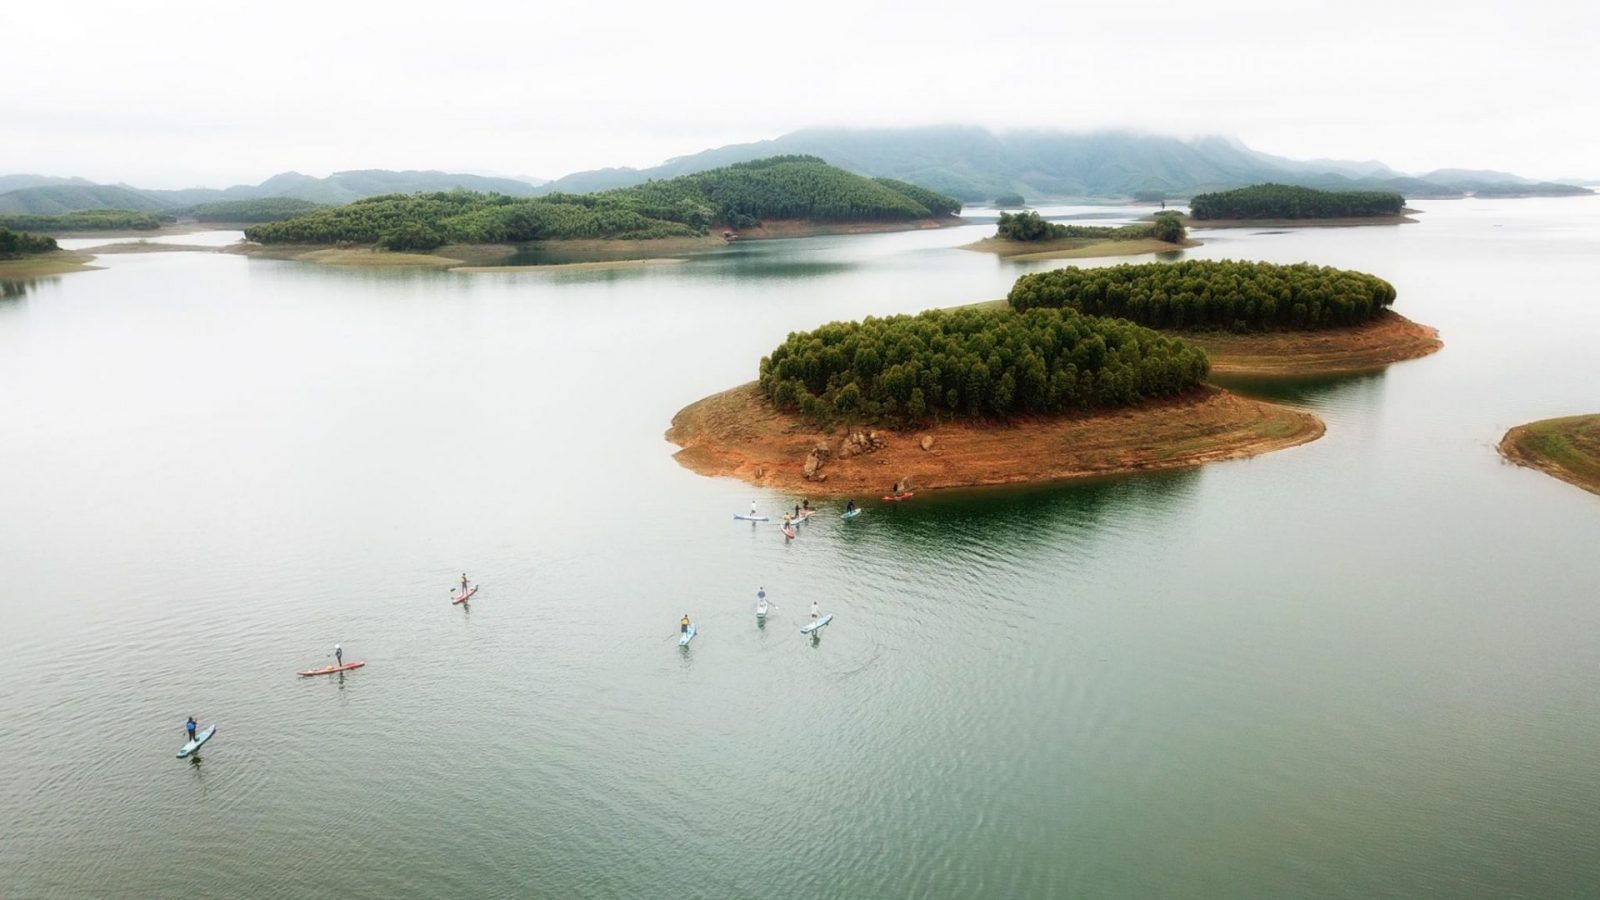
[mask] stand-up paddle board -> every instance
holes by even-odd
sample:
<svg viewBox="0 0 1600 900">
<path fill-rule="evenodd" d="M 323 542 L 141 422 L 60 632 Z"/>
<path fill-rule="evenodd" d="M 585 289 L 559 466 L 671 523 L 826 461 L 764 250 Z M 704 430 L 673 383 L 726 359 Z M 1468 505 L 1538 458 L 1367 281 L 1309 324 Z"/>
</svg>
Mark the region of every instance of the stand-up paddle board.
<svg viewBox="0 0 1600 900">
<path fill-rule="evenodd" d="M 760 601 L 757 606 L 755 614 L 758 619 L 763 619 L 768 615 L 769 607 L 765 601 Z"/>
<path fill-rule="evenodd" d="M 176 758 L 185 758 L 194 753 L 213 736 L 217 726 L 213 724 L 200 731 L 194 739 L 184 744 L 176 754 Z"/>
<path fill-rule="evenodd" d="M 843 519 L 850 519 L 860 514 L 862 508 L 859 507 L 851 509 L 842 513 L 840 517 Z"/>
<path fill-rule="evenodd" d="M 895 495 L 885 495 L 881 498 L 885 501 L 897 502 L 909 499 L 914 496 L 914 492 L 908 492 L 910 491 Z"/>
<path fill-rule="evenodd" d="M 736 520 L 758 522 L 770 521 L 768 516 L 760 515 L 734 514 L 733 518 Z"/>
<path fill-rule="evenodd" d="M 833 614 L 828 613 L 800 628 L 801 634 L 811 634 L 815 632 L 829 624 L 833 618 Z"/>
<path fill-rule="evenodd" d="M 792 524 L 785 524 L 782 529 L 783 532 L 786 537 L 791 539 L 796 537 L 796 532 Z"/>
<path fill-rule="evenodd" d="M 479 584 L 472 584 L 470 588 L 464 592 L 452 592 L 452 604 L 460 604 L 466 602 L 476 593 L 479 588 Z"/>
<path fill-rule="evenodd" d="M 327 675 L 359 668 L 365 665 L 365 661 L 357 661 L 349 664 L 339 665 L 331 665 L 316 669 L 300 671 L 297 674 L 301 676 L 314 676 Z"/>
</svg>

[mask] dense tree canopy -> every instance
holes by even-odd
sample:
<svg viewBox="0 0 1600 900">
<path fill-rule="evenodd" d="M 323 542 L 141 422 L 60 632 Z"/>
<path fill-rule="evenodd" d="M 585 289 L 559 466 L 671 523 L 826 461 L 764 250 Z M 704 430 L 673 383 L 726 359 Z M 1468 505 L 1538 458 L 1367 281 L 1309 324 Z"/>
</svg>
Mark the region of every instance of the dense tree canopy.
<svg viewBox="0 0 1600 900">
<path fill-rule="evenodd" d="M 1356 324 L 1369 320 L 1395 301 L 1395 290 L 1389 282 L 1370 274 L 1302 263 L 1290 265 L 1226 260 L 1186 260 L 1170 263 L 1127 264 L 1101 268 L 1066 268 L 1019 277 L 1007 299 L 1018 312 L 1038 308 L 1072 308 L 1086 314 L 1115 316 L 1155 328 L 1248 331 L 1322 328 Z"/>
<path fill-rule="evenodd" d="M 1008 310 L 967 308 L 827 324 L 811 332 L 793 333 L 760 364 L 760 387 L 776 406 L 822 422 L 838 418 L 907 423 L 939 416 L 993 417 L 1054 413 L 1083 408 L 1124 406 L 1185 391 L 1198 385 L 1208 372 L 1209 363 L 1202 350 L 1125 321 L 1081 315 L 1071 310 L 1040 309 L 1018 314 Z"/>
<path fill-rule="evenodd" d="M 247 239 L 263 243 L 339 243 L 376 244 L 394 249 L 428 249 L 446 243 L 506 243 L 575 238 L 642 239 L 701 235 L 714 226 L 747 228 L 767 219 L 800 219 L 824 222 L 908 220 L 950 214 L 960 209 L 956 201 L 892 179 L 869 180 L 809 157 L 777 157 L 591 195 L 555 194 L 528 198 L 460 191 L 375 197 L 283 221 L 246 228 Z"/>
<path fill-rule="evenodd" d="M 321 208 L 322 204 L 289 197 L 269 197 L 256 199 L 211 202 L 197 205 L 187 210 L 187 215 L 200 222 L 233 223 L 257 223 L 274 222 L 305 215 Z"/>
<path fill-rule="evenodd" d="M 1303 219 L 1399 215 L 1404 208 L 1405 198 L 1398 193 L 1382 191 L 1325 191 L 1304 187 L 1268 183 L 1222 192 L 1195 195 L 1190 202 L 1191 216 L 1194 220 L 1272 218 Z"/>
<path fill-rule="evenodd" d="M 992 205 L 996 208 L 1022 208 L 1027 204 L 1022 194 L 1012 192 L 1002 194 L 994 198 Z"/>
<path fill-rule="evenodd" d="M 151 230 L 159 228 L 165 222 L 173 221 L 171 217 L 143 211 L 108 209 L 93 209 L 52 215 L 34 215 L 14 214 L 0 215 L 0 227 L 33 232 L 50 233 L 73 231 L 119 230 Z"/>
<path fill-rule="evenodd" d="M 1049 222 L 1034 210 L 1015 213 L 1000 212 L 996 236 L 1001 239 L 1024 242 L 1052 241 L 1067 239 L 1132 240 L 1152 238 L 1172 243 L 1180 243 L 1186 238 L 1186 230 L 1176 213 L 1158 213 L 1151 222 L 1120 226 L 1094 226 Z"/>
<path fill-rule="evenodd" d="M 57 250 L 58 247 L 54 238 L 13 231 L 0 225 L 0 259 L 10 259 Z"/>
</svg>

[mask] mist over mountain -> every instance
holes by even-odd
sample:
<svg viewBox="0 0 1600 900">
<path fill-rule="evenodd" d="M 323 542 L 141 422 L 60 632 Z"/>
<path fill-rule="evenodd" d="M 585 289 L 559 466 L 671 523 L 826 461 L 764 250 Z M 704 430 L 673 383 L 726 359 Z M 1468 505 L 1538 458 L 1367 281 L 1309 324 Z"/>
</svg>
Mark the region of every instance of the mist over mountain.
<svg viewBox="0 0 1600 900">
<path fill-rule="evenodd" d="M 861 174 L 901 179 L 971 202 L 1015 192 L 1031 198 L 1062 197 L 1107 198 L 1158 194 L 1174 197 L 1271 181 L 1331 189 L 1367 188 L 1397 190 L 1414 197 L 1458 196 L 1486 185 L 1517 184 L 1537 193 L 1582 193 L 1582 189 L 1540 185 L 1509 173 L 1444 169 L 1419 177 L 1405 175 L 1378 161 L 1296 160 L 1255 151 L 1238 140 L 1216 136 L 1188 139 L 1126 131 L 1069 132 L 1040 130 L 994 132 L 970 125 L 895 129 L 808 128 L 769 140 L 725 146 L 678 158 L 649 169 L 610 168 L 575 173 L 546 184 L 543 191 L 585 192 L 626 186 L 776 154 L 810 154 Z"/>
<path fill-rule="evenodd" d="M 537 192 L 537 186 L 525 180 L 433 171 L 350 170 L 319 178 L 295 172 L 280 173 L 256 185 L 237 185 L 225 189 L 197 188 L 174 190 L 143 190 L 123 185 L 98 185 L 82 180 L 30 175 L 0 176 L 0 186 L 15 185 L 0 192 L 0 213 L 52 215 L 64 212 L 93 209 L 174 210 L 217 201 L 282 197 L 335 205 L 382 194 L 445 191 L 459 189 L 527 197 Z"/>
<path fill-rule="evenodd" d="M 1045 130 L 991 131 L 980 127 L 957 125 L 890 129 L 808 128 L 763 141 L 724 146 L 677 158 L 647 169 L 609 168 L 574 173 L 550 182 L 525 177 L 503 178 L 436 171 L 349 170 L 320 178 L 289 171 L 254 185 L 237 185 L 224 189 L 142 190 L 126 185 L 97 185 L 80 178 L 0 174 L 0 213 L 54 214 L 87 209 L 179 210 L 216 201 L 283 197 L 337 205 L 372 196 L 462 189 L 526 197 L 556 192 L 584 193 L 630 186 L 777 155 L 811 155 L 858 174 L 903 180 L 971 203 L 1014 193 L 1029 198 L 1174 198 L 1271 181 L 1333 190 L 1364 189 L 1395 190 L 1410 198 L 1463 196 L 1557 196 L 1590 193 L 1585 188 L 1532 180 L 1502 171 L 1442 168 L 1420 175 L 1406 175 L 1376 160 L 1294 159 L 1259 152 L 1232 138 L 1214 136 L 1188 139 L 1129 131 L 1068 132 Z"/>
</svg>

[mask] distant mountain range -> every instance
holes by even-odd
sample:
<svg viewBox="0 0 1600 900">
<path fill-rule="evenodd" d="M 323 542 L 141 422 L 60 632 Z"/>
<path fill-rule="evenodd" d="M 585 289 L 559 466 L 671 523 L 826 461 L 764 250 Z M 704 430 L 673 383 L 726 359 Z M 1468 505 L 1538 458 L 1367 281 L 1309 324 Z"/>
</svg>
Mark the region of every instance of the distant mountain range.
<svg viewBox="0 0 1600 900">
<path fill-rule="evenodd" d="M 1189 140 L 1134 132 L 991 131 L 967 125 L 896 129 L 810 128 L 760 142 L 731 145 L 677 158 L 648 169 L 612 168 L 575 173 L 551 182 L 426 171 L 353 170 L 318 178 L 293 172 L 276 175 L 257 185 L 239 185 L 225 189 L 143 190 L 123 185 L 97 185 L 79 178 L 0 174 L 0 213 L 56 214 L 85 209 L 179 210 L 213 201 L 286 197 L 336 205 L 380 194 L 466 189 L 526 197 L 558 191 L 584 193 L 638 184 L 777 155 L 812 155 L 859 174 L 903 180 L 971 203 L 1015 192 L 1030 201 L 1047 198 L 1176 198 L 1270 181 L 1328 189 L 1395 190 L 1409 198 L 1436 198 L 1477 194 L 1487 196 L 1556 196 L 1592 193 L 1584 187 L 1530 180 L 1510 173 L 1487 170 L 1441 169 L 1419 175 L 1403 174 L 1378 161 L 1296 160 L 1258 152 L 1231 138 L 1208 137 Z"/>
<path fill-rule="evenodd" d="M 1376 161 L 1294 160 L 1253 150 L 1236 140 L 1214 136 L 1191 140 L 1123 131 L 1075 132 L 1047 131 L 995 132 L 966 125 L 900 129 L 806 129 L 765 141 L 727 146 L 677 158 L 650 169 L 602 169 L 572 174 L 543 185 L 542 191 L 586 192 L 630 185 L 776 154 L 810 154 L 861 174 L 901 179 L 972 203 L 1015 192 L 1029 198 L 1176 197 L 1270 181 L 1330 189 L 1385 189 L 1420 198 L 1458 196 L 1483 190 L 1499 194 L 1558 195 L 1588 193 L 1585 188 L 1537 182 L 1504 172 L 1445 169 L 1410 177 Z"/>
<path fill-rule="evenodd" d="M 178 210 L 204 203 L 274 197 L 285 197 L 337 205 L 381 194 L 446 191 L 458 188 L 518 196 L 534 195 L 539 181 L 428 171 L 351 170 L 320 178 L 293 172 L 278 174 L 257 185 L 239 185 L 223 189 L 198 188 L 177 190 L 138 189 L 124 185 L 98 185 L 80 178 L 60 178 L 32 175 L 0 175 L 0 214 L 28 214 L 51 215 L 80 210 L 109 208 L 148 211 Z"/>
</svg>

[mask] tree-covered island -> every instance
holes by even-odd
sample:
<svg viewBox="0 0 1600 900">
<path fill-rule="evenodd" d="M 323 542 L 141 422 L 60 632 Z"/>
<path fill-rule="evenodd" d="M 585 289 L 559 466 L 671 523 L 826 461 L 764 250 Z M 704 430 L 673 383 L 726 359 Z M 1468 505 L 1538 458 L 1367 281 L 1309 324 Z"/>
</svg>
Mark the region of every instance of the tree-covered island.
<svg viewBox="0 0 1600 900">
<path fill-rule="evenodd" d="M 1035 211 L 1000 212 L 995 236 L 966 245 L 965 249 L 996 253 L 1003 257 L 1025 261 L 1050 259 L 1134 255 L 1153 252 L 1162 252 L 1199 245 L 1189 240 L 1180 216 L 1173 212 L 1158 213 L 1146 221 L 1121 226 L 1100 226 L 1048 221 Z"/>
<path fill-rule="evenodd" d="M 1259 453 L 1313 440 L 1323 432 L 1321 422 L 1309 414 L 1238 397 L 1204 384 L 1208 363 L 1202 349 L 1123 320 L 1083 315 L 1068 309 L 1037 309 L 1022 313 L 990 306 L 833 323 L 792 335 L 759 362 L 757 381 L 701 400 L 678 413 L 667 436 L 682 447 L 676 458 L 695 471 L 821 495 L 873 495 L 897 483 L 922 489 L 1046 480 L 1190 465 Z"/>
<path fill-rule="evenodd" d="M 1207 349 L 1216 371 L 1223 374 L 1278 375 L 1338 374 L 1376 369 L 1393 362 L 1427 355 L 1442 347 L 1435 331 L 1399 316 L 1390 309 L 1398 294 L 1392 284 L 1371 274 L 1303 263 L 1289 265 L 1232 260 L 1185 260 L 1168 263 L 1127 264 L 1093 269 L 1069 268 L 1026 275 L 1016 280 L 1006 303 L 1018 312 L 1041 308 L 1070 308 L 1089 315 L 1114 316 L 1180 336 Z"/>
<path fill-rule="evenodd" d="M 894 179 L 861 177 L 808 156 L 786 156 L 760 160 L 630 187 L 589 194 L 551 194 L 532 198 L 462 191 L 374 197 L 280 221 L 251 226 L 244 231 L 249 241 L 269 245 L 365 245 L 393 251 L 430 251 L 448 244 L 511 245 L 547 241 L 588 240 L 625 241 L 737 237 L 776 221 L 846 226 L 867 223 L 911 227 L 920 222 L 954 223 L 961 204 L 950 198 Z"/>
<path fill-rule="evenodd" d="M 1251 223 L 1374 220 L 1392 222 L 1404 221 L 1405 199 L 1401 194 L 1388 191 L 1327 191 L 1306 187 L 1268 183 L 1221 192 L 1197 194 L 1190 199 L 1190 216 L 1193 221 L 1214 225 L 1225 220 Z"/>
</svg>

